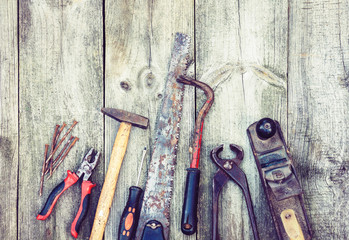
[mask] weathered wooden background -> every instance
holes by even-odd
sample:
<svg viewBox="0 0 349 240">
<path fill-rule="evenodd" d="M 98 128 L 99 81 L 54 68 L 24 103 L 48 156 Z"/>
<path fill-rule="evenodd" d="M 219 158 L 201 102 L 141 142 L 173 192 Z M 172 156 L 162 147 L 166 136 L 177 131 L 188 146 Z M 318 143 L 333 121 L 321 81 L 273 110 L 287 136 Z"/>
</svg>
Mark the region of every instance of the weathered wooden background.
<svg viewBox="0 0 349 240">
<path fill-rule="evenodd" d="M 102 117 L 100 107 L 115 107 L 148 116 L 151 122 L 149 130 L 132 129 L 131 136 L 105 234 L 105 239 L 116 239 L 119 219 L 127 198 L 128 187 L 135 184 L 135 177 L 143 147 L 152 145 L 156 115 L 159 107 L 175 32 L 183 32 L 192 36 L 195 65 L 190 72 L 196 78 L 209 84 L 215 89 L 216 99 L 205 123 L 200 168 L 202 172 L 199 206 L 199 228 L 196 236 L 184 236 L 179 228 L 186 170 L 190 161 L 189 149 L 196 110 L 200 108 L 204 98 L 202 92 L 186 87 L 180 144 L 171 213 L 171 239 L 211 239 L 211 184 L 216 168 L 209 158 L 210 150 L 220 144 L 239 143 L 245 150 L 245 158 L 241 166 L 248 177 L 261 239 L 277 239 L 267 204 L 247 138 L 246 127 L 265 116 L 277 119 L 281 124 L 295 162 L 305 195 L 305 200 L 315 239 L 348 239 L 349 231 L 348 196 L 349 172 L 349 0 L 327 0 L 308 1 L 294 0 L 235 0 L 212 1 L 204 0 L 123 1 L 117 0 L 94 1 L 72 0 L 0 0 L 0 169 L 0 239 L 71 239 L 70 226 L 80 202 L 80 190 L 78 185 L 64 193 L 48 220 L 42 222 L 35 219 L 52 188 L 65 177 L 67 169 L 74 170 L 88 147 L 94 147 L 104 154 L 92 178 L 98 185 L 92 192 L 93 198 L 88 217 L 83 224 L 79 238 L 88 239 L 107 164 L 118 126 L 118 122 Z M 64 122 L 70 124 L 74 119 L 80 122 L 72 133 L 81 138 L 53 178 L 45 182 L 44 193 L 40 198 L 38 193 L 44 144 L 50 142 L 54 125 Z M 220 232 L 222 239 L 253 239 L 245 204 L 241 192 L 235 184 L 229 183 L 221 194 Z M 145 186 L 146 166 L 142 174 L 141 186 Z M 231 156 L 227 149 L 222 155 Z"/>
</svg>

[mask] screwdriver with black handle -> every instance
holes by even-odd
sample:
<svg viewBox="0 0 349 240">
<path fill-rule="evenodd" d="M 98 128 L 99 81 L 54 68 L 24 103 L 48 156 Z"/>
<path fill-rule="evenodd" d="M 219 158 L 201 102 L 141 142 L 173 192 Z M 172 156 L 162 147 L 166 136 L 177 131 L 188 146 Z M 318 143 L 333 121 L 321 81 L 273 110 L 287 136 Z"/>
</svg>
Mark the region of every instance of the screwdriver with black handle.
<svg viewBox="0 0 349 240">
<path fill-rule="evenodd" d="M 136 231 L 137 229 L 139 217 L 141 209 L 141 200 L 143 193 L 143 189 L 139 188 L 138 186 L 144 159 L 146 154 L 147 150 L 148 149 L 144 148 L 140 167 L 136 184 L 136 186 L 131 186 L 129 189 L 129 197 L 121 217 L 119 226 L 118 239 L 121 240 L 126 240 L 133 239 Z"/>
</svg>

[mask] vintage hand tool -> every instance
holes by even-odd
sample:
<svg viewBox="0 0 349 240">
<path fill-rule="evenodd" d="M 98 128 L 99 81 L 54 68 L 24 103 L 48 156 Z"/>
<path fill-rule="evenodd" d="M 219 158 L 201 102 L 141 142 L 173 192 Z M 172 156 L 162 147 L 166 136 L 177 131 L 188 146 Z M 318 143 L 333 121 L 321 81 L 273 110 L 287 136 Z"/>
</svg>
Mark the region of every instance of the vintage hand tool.
<svg viewBox="0 0 349 240">
<path fill-rule="evenodd" d="M 118 240 L 129 240 L 134 238 L 134 235 L 137 229 L 140 211 L 141 209 L 141 198 L 143 193 L 143 189 L 138 186 L 141 174 L 143 163 L 147 150 L 148 149 L 144 148 L 142 157 L 141 164 L 138 175 L 136 185 L 129 188 L 129 197 L 121 217 L 119 226 L 118 235 Z"/>
<path fill-rule="evenodd" d="M 62 194 L 66 190 L 77 182 L 83 174 L 83 181 L 81 185 L 81 191 L 82 189 L 80 206 L 76 216 L 71 226 L 71 233 L 76 239 L 78 236 L 78 231 L 82 222 L 86 215 L 88 210 L 89 205 L 89 201 L 92 188 L 97 185 L 88 180 L 91 175 L 93 170 L 97 165 L 100 153 L 91 148 L 87 154 L 85 155 L 79 168 L 76 173 L 72 173 L 69 169 L 67 172 L 68 176 L 58 185 L 53 189 L 48 198 L 46 202 L 44 207 L 38 215 L 37 218 L 39 220 L 45 220 L 51 213 L 58 199 Z"/>
<path fill-rule="evenodd" d="M 247 132 L 263 186 L 266 194 L 271 212 L 278 235 L 279 239 L 287 239 L 296 240 L 311 239 L 311 230 L 308 218 L 305 210 L 301 187 L 297 177 L 293 163 L 288 151 L 286 145 L 279 123 L 269 118 L 264 118 L 248 127 Z"/>
<path fill-rule="evenodd" d="M 131 125 L 146 129 L 148 126 L 148 119 L 142 116 L 132 113 L 117 109 L 109 108 L 102 108 L 102 112 L 106 115 L 111 117 L 121 122 L 113 147 L 107 172 L 98 203 L 94 221 L 90 237 L 90 240 L 101 240 L 103 237 L 104 231 L 108 218 L 113 199 L 117 181 L 120 170 L 122 163 L 126 150 L 130 132 L 131 130 Z"/>
<path fill-rule="evenodd" d="M 252 228 L 254 239 L 259 240 L 257 225 L 255 219 L 251 197 L 246 176 L 242 170 L 238 166 L 241 162 L 243 158 L 244 154 L 243 149 L 239 146 L 230 143 L 230 149 L 236 153 L 236 157 L 232 159 L 221 159 L 218 155 L 223 149 L 223 144 L 217 147 L 211 151 L 211 158 L 214 163 L 219 167 L 219 169 L 214 176 L 213 181 L 213 204 L 212 211 L 213 215 L 212 228 L 212 240 L 219 240 L 218 225 L 218 203 L 219 195 L 222 189 L 228 180 L 232 180 L 241 188 L 245 198 L 249 216 Z"/>
<path fill-rule="evenodd" d="M 184 85 L 175 81 L 179 76 L 184 74 L 190 60 L 189 56 L 190 37 L 184 34 L 177 33 L 176 35 L 170 63 L 164 95 L 156 126 L 156 136 L 149 168 L 147 181 L 144 194 L 142 208 L 136 235 L 137 240 L 142 239 L 147 240 L 168 239 L 169 233 L 169 229 L 170 207 L 176 160 L 176 153 L 179 136 L 179 126 L 181 118 Z"/>
<path fill-rule="evenodd" d="M 200 175 L 199 165 L 201 145 L 204 119 L 212 105 L 214 100 L 214 93 L 212 89 L 206 84 L 202 82 L 187 78 L 181 75 L 180 78 L 176 80 L 181 83 L 194 86 L 199 88 L 204 91 L 207 98 L 205 103 L 200 110 L 196 119 L 195 126 L 194 137 L 192 149 L 192 161 L 190 166 L 187 170 L 186 184 L 182 214 L 181 225 L 181 229 L 184 234 L 190 235 L 195 233 L 197 229 L 197 213 L 198 195 Z"/>
</svg>

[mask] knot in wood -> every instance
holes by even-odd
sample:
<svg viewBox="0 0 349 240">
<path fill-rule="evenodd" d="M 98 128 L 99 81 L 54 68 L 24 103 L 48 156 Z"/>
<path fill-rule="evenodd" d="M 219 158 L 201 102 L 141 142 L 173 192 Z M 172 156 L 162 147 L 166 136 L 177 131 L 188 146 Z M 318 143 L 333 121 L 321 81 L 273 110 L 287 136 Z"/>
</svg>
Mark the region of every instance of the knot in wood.
<svg viewBox="0 0 349 240">
<path fill-rule="evenodd" d="M 127 91 L 131 90 L 131 86 L 129 82 L 127 81 L 121 81 L 120 84 L 121 88 L 125 90 L 126 91 Z"/>
<path fill-rule="evenodd" d="M 147 86 L 148 86 L 150 87 L 153 83 L 155 79 L 155 77 L 153 73 L 151 72 L 150 72 L 146 74 L 146 82 Z"/>
</svg>

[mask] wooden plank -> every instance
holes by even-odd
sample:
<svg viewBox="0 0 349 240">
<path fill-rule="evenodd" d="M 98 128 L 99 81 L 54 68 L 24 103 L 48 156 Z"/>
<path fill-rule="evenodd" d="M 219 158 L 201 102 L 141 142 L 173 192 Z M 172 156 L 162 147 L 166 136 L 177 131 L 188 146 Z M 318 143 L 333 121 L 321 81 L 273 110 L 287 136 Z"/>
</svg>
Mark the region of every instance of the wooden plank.
<svg viewBox="0 0 349 240">
<path fill-rule="evenodd" d="M 20 31 L 20 131 L 19 194 L 18 205 L 19 224 L 18 239 L 71 239 L 70 226 L 78 209 L 81 195 L 80 184 L 76 184 L 63 194 L 57 203 L 51 216 L 45 222 L 37 221 L 35 217 L 43 206 L 51 190 L 66 177 L 67 169 L 74 171 L 78 168 L 82 157 L 91 146 L 102 152 L 103 142 L 103 118 L 100 110 L 103 105 L 103 30 L 102 3 L 98 1 L 42 1 L 20 1 L 20 13 L 19 17 Z M 70 125 L 74 119 L 80 122 L 71 133 L 80 139 L 51 179 L 46 181 L 42 198 L 38 194 L 41 168 L 45 143 L 50 143 L 55 125 L 65 122 Z M 100 190 L 104 177 L 103 159 L 90 179 L 99 185 L 93 189 L 89 215 L 81 226 L 80 237 L 86 239 L 89 235 Z"/>
<path fill-rule="evenodd" d="M 212 180 L 217 168 L 209 157 L 210 150 L 223 143 L 225 148 L 222 157 L 232 157 L 232 153 L 228 149 L 228 144 L 233 143 L 242 146 L 245 152 L 245 156 L 241 166 L 247 176 L 255 209 L 258 227 L 261 239 L 277 239 L 264 193 L 246 134 L 246 130 L 249 125 L 263 117 L 269 117 L 279 120 L 283 128 L 286 129 L 286 107 L 287 37 L 287 1 L 283 0 L 258 2 L 250 0 L 246 1 L 221 1 L 217 3 L 213 1 L 196 1 L 196 20 L 196 67 L 197 78 L 210 84 L 215 90 L 215 102 L 211 110 L 208 114 L 204 129 L 201 167 L 200 204 L 198 239 L 211 239 Z M 222 191 L 220 200 L 219 231 L 222 239 L 253 239 L 245 202 L 240 190 L 234 183 L 229 182 Z M 202 93 L 198 92 L 197 109 L 201 107 L 204 97 Z"/>
<path fill-rule="evenodd" d="M 106 79 L 105 85 L 106 89 L 105 102 L 106 107 L 115 107 L 145 116 L 150 119 L 150 129 L 146 130 L 136 128 L 132 128 L 129 142 L 119 177 L 112 207 L 105 233 L 105 239 L 116 239 L 120 217 L 128 196 L 128 188 L 136 183 L 136 177 L 140 163 L 142 151 L 145 145 L 149 150 L 147 156 L 147 161 L 142 170 L 140 186 L 145 187 L 146 174 L 151 154 L 152 144 L 154 140 L 155 123 L 158 109 L 162 100 L 163 90 L 170 60 L 174 37 L 176 32 L 183 32 L 193 37 L 194 11 L 194 2 L 183 1 L 136 1 L 132 2 L 118 1 L 106 1 L 106 59 L 105 63 Z M 171 239 L 179 239 L 186 238 L 180 231 L 180 222 L 182 202 L 181 197 L 183 193 L 186 170 L 189 164 L 189 156 L 188 151 L 189 137 L 193 127 L 194 94 L 194 90 L 187 88 L 185 95 L 185 103 L 183 107 L 183 125 L 178 156 L 178 162 L 174 186 L 174 197 L 171 212 Z M 110 118 L 105 118 L 106 128 L 105 151 L 107 165 L 119 124 Z"/>
<path fill-rule="evenodd" d="M 298 174 L 304 188 L 305 201 L 314 234 L 314 239 L 347 239 L 349 219 L 345 209 L 349 208 L 348 201 L 348 162 L 347 157 L 349 136 L 347 131 L 349 122 L 348 117 L 348 101 L 349 95 L 348 91 L 349 45 L 348 41 L 349 35 L 349 1 L 322 1 L 307 2 L 294 0 L 290 2 L 289 41 L 289 113 L 288 118 L 289 124 L 288 135 L 291 152 L 297 165 Z"/>
<path fill-rule="evenodd" d="M 0 48 L 0 170 L 0 178 L 3 182 L 0 187 L 0 193 L 1 197 L 0 206 L 0 234 L 2 239 L 17 239 L 17 198 L 18 158 L 18 52 L 17 29 L 17 1 L 5 1 L 0 8 L 0 37 L 1 41 Z"/>
</svg>

